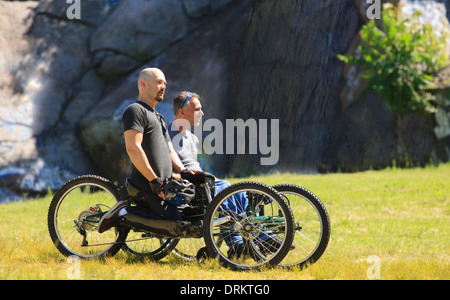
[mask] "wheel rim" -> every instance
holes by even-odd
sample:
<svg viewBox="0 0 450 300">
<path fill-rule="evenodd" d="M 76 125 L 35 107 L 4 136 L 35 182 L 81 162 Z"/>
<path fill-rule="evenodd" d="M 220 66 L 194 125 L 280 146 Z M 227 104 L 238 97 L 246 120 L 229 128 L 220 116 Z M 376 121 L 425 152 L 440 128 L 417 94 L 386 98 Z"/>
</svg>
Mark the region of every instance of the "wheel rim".
<svg viewBox="0 0 450 300">
<path fill-rule="evenodd" d="M 174 239 L 164 239 L 156 238 L 153 234 L 144 232 L 136 232 L 131 229 L 128 235 L 124 245 L 122 248 L 124 251 L 132 255 L 140 257 L 145 257 L 149 259 L 153 259 L 157 260 L 162 253 L 168 249 L 167 255 L 172 247 L 178 243 L 178 240 Z"/>
<path fill-rule="evenodd" d="M 102 213 L 107 211 L 117 203 L 115 195 L 99 184 L 93 183 L 80 183 L 67 191 L 61 197 L 56 209 L 54 216 L 55 231 L 59 241 L 65 249 L 74 255 L 84 258 L 92 258 L 104 255 L 117 242 L 119 235 L 115 230 L 110 230 L 101 234 L 97 233 L 97 225 Z M 86 237 L 82 235 L 84 229 Z"/>
<path fill-rule="evenodd" d="M 188 238 L 186 239 L 181 239 L 174 250 L 171 252 L 175 255 L 180 258 L 184 260 L 191 261 L 196 261 L 197 259 L 197 254 L 200 249 L 204 247 L 205 247 L 204 239 Z"/>
<path fill-rule="evenodd" d="M 290 206 L 294 216 L 295 224 L 294 249 L 292 249 L 284 259 L 280 265 L 284 267 L 290 267 L 298 265 L 302 265 L 312 257 L 319 247 L 324 236 L 324 229 L 323 225 L 324 221 L 317 207 L 308 198 L 301 194 L 291 191 L 287 191 L 281 190 L 280 192 L 287 200 Z"/>
</svg>

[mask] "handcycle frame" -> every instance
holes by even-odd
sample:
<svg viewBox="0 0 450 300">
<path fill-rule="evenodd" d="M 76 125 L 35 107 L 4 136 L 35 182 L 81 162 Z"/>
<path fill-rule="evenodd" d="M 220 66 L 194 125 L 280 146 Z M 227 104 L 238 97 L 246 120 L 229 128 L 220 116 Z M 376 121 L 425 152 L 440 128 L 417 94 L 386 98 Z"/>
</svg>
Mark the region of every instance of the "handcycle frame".
<svg viewBox="0 0 450 300">
<path fill-rule="evenodd" d="M 126 187 L 119 187 L 119 191 L 121 195 L 121 196 L 120 200 L 123 201 L 127 202 L 130 206 L 135 205 L 135 198 L 128 193 Z M 204 189 L 206 196 L 207 204 L 211 203 L 212 199 L 211 193 L 210 191 L 210 187 L 208 183 L 204 183 L 198 184 L 199 183 L 195 184 L 196 190 L 200 188 L 200 189 Z M 109 211 L 106 211 L 91 215 L 85 217 L 85 222 L 95 223 L 99 223 L 100 220 L 102 216 L 106 214 Z M 203 215 L 206 210 L 206 208 L 208 206 L 204 206 L 205 202 L 200 202 L 201 209 L 203 210 Z M 183 238 L 181 237 L 174 236 L 168 235 L 170 236 L 164 236 L 160 235 L 159 237 L 164 238 Z M 150 234 L 158 235 L 159 234 L 148 232 Z M 204 200 L 206 199 L 201 199 Z"/>
<path fill-rule="evenodd" d="M 188 216 L 184 215 L 182 218 L 192 223 L 193 226 L 202 226 L 203 220 L 194 221 L 200 217 L 203 218 L 206 212 L 207 207 L 211 204 L 213 198 L 211 190 L 215 188 L 213 183 L 211 186 L 210 183 L 206 182 L 205 183 L 193 182 L 196 190 L 196 197 L 193 202 L 197 201 L 202 213 L 200 214 Z M 263 231 L 269 231 L 275 234 L 281 233 L 285 230 L 284 225 L 284 218 L 269 216 L 257 216 L 249 218 L 249 220 L 257 222 L 261 227 Z M 144 232 L 154 237 L 165 239 L 174 239 L 195 238 L 200 239 L 205 237 L 197 234 L 191 235 L 176 236 L 170 235 L 163 235 L 152 232 L 146 232 L 137 228 L 131 228 L 136 232 Z M 228 217 L 223 217 L 214 221 L 216 227 L 231 221 L 231 217 L 227 216 Z M 121 200 L 128 202 L 129 204 L 133 204 L 134 200 L 133 196 L 127 194 L 126 198 Z M 203 247 L 198 250 L 196 257 L 201 257 L 202 253 L 207 254 L 206 247 Z M 219 232 L 212 235 L 220 237 L 217 242 L 220 246 L 224 241 Z M 234 214 L 238 221 L 243 219 L 242 213 L 241 215 Z M 301 228 L 297 222 L 294 230 L 301 230 Z M 102 216 L 105 212 L 100 215 L 92 215 L 93 218 Z M 250 210 L 255 209 L 253 206 Z M 89 217 L 85 220 L 89 221 Z M 176 251 L 176 247 L 175 249 L 172 251 Z"/>
<path fill-rule="evenodd" d="M 260 215 L 237 217 L 233 221 L 229 218 L 214 220 L 214 214 L 221 212 L 220 203 L 216 203 L 213 207 L 215 211 L 209 213 L 209 227 L 201 230 L 201 235 L 194 236 L 198 238 L 203 237 L 208 247 L 208 252 L 214 257 L 219 256 L 221 246 L 224 240 L 220 233 L 214 232 L 215 227 L 226 226 L 225 223 L 229 223 L 227 227 L 235 226 L 240 233 L 245 233 L 248 239 L 253 240 L 253 232 L 272 229 L 277 227 L 286 236 L 285 243 L 273 252 L 277 254 L 270 253 L 270 260 L 259 253 L 257 266 L 262 265 L 258 262 L 270 261 L 274 265 L 279 263 L 289 251 L 286 247 L 292 243 L 294 226 L 292 213 L 283 199 L 271 188 L 260 183 L 245 182 L 232 186 L 246 192 L 247 187 L 250 195 L 262 192 L 258 197 L 268 197 L 279 205 L 277 214 L 283 213 L 284 218 L 274 218 L 264 215 L 264 211 L 259 211 Z M 63 231 L 71 228 L 60 229 L 59 213 L 65 198 L 77 188 L 85 189 L 83 184 L 88 185 L 93 181 L 95 186 L 99 186 L 106 190 L 118 201 L 123 200 L 132 202 L 133 200 L 124 187 L 111 186 L 111 182 L 101 177 L 88 175 L 76 178 L 66 183 L 55 195 L 50 206 L 48 217 L 48 224 L 51 237 L 60 252 L 66 255 L 78 255 L 77 251 L 71 249 L 72 245 L 65 240 Z M 101 218 L 107 211 L 102 210 L 102 204 L 98 203 L 81 209 L 81 213 L 71 219 L 78 234 L 82 236 L 81 248 L 85 247 L 106 245 L 108 243 L 88 244 L 87 235 L 92 233 Z M 194 181 L 199 197 L 195 197 L 201 213 L 193 216 L 192 224 L 202 227 L 209 208 L 214 201 L 219 200 L 225 201 L 218 196 L 213 200 L 211 194 L 211 188 L 208 182 L 199 183 Z M 120 240 L 116 240 L 109 244 L 114 245 L 114 251 L 102 253 L 114 255 L 118 250 L 115 245 L 126 245 L 126 236 L 130 230 L 139 232 L 144 231 L 143 238 L 154 237 L 162 239 L 180 239 L 186 236 L 165 236 L 143 229 L 120 225 L 115 231 L 129 230 Z M 222 257 L 226 265 L 236 269 L 251 269 L 244 264 L 238 265 L 233 262 L 227 261 L 227 257 Z M 254 253 L 262 247 L 253 243 Z M 257 204 L 249 200 L 253 205 L 252 209 L 256 210 Z M 189 220 L 189 216 L 185 216 L 185 220 Z M 208 239 L 205 235 L 209 231 Z M 85 255 L 90 258 L 93 255 Z M 253 226 L 252 222 L 258 224 Z M 271 233 L 276 234 L 276 230 Z"/>
</svg>

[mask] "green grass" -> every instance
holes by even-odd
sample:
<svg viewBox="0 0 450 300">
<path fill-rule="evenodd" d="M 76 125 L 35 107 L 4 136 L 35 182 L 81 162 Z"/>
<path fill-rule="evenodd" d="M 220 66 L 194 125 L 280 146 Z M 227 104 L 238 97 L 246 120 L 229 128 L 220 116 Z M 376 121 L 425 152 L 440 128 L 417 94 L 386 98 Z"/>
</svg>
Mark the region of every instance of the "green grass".
<svg viewBox="0 0 450 300">
<path fill-rule="evenodd" d="M 254 272 L 234 272 L 221 267 L 214 260 L 202 264 L 182 262 L 172 255 L 158 262 L 132 259 L 121 251 L 114 257 L 103 260 L 80 261 L 78 271 L 81 279 L 250 279 L 254 280 L 269 279 L 366 279 L 374 277 L 384 279 L 449 279 L 450 245 L 450 205 L 450 164 L 443 164 L 438 167 L 431 167 L 405 170 L 391 169 L 350 174 L 305 175 L 285 174 L 246 178 L 270 184 L 289 183 L 301 185 L 314 192 L 324 203 L 329 213 L 332 227 L 330 243 L 325 253 L 317 263 L 302 271 L 298 270 L 289 271 L 277 269 Z M 0 206 L 0 279 L 68 279 L 77 266 L 75 262 L 70 262 L 57 251 L 50 239 L 47 228 L 47 212 L 51 195 L 38 200 L 19 202 Z M 244 179 L 230 179 L 231 183 Z M 376 257 L 377 261 L 370 261 L 369 257 Z"/>
</svg>

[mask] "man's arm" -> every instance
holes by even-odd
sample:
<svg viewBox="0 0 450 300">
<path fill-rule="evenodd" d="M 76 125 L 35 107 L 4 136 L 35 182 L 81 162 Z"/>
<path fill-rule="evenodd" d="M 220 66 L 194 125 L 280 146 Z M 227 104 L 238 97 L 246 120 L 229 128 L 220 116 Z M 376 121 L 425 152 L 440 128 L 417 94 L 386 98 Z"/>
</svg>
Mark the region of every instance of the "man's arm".
<svg viewBox="0 0 450 300">
<path fill-rule="evenodd" d="M 174 174 L 175 173 L 180 173 L 181 171 L 181 170 L 185 169 L 185 168 L 180 159 L 178 155 L 175 151 L 171 142 L 168 142 L 169 146 L 170 154 L 172 162 L 172 166 Z"/>
<path fill-rule="evenodd" d="M 142 175 L 146 177 L 150 182 L 157 177 L 157 176 L 153 170 L 150 165 L 143 149 L 141 145 L 143 140 L 143 134 L 136 130 L 132 129 L 124 132 L 126 150 L 131 160 L 134 165 Z"/>
<path fill-rule="evenodd" d="M 181 175 L 181 171 L 183 170 L 192 174 L 196 174 L 195 173 L 194 171 L 188 171 L 182 163 L 178 155 L 174 149 L 172 143 L 170 142 L 168 142 L 172 161 L 172 166 L 173 170 L 172 177 L 177 180 L 181 180 L 182 179 Z"/>
<path fill-rule="evenodd" d="M 143 140 L 143 134 L 137 130 L 131 129 L 124 132 L 125 144 L 127 153 L 131 160 L 133 164 L 142 175 L 146 177 L 150 182 L 157 178 L 157 176 L 151 167 L 149 162 L 141 145 Z M 162 192 L 158 196 L 164 199 L 164 193 Z"/>
</svg>

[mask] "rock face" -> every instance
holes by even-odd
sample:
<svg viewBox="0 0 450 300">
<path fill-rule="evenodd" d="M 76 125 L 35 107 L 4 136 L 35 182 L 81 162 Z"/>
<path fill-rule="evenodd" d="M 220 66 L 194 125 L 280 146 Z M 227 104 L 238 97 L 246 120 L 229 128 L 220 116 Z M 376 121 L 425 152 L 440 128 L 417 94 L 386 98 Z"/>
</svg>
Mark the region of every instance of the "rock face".
<svg viewBox="0 0 450 300">
<path fill-rule="evenodd" d="M 204 112 L 207 118 L 215 118 L 224 121 L 233 89 L 233 73 L 237 50 L 242 34 L 241 29 L 248 19 L 252 1 L 241 1 L 226 11 L 219 13 L 190 34 L 189 37 L 169 47 L 160 55 L 145 65 L 158 67 L 165 73 L 168 83 L 165 100 L 155 108 L 163 114 L 168 122 L 173 119 L 172 100 L 179 91 L 186 90 L 198 93 L 202 99 Z M 128 76 L 113 83 L 114 87 L 91 112 L 82 121 L 80 131 L 84 147 L 93 161 L 98 170 L 113 177 L 121 183 L 128 174 L 130 166 L 123 144 L 123 134 L 121 126 L 121 117 L 127 105 L 136 100 L 138 94 L 136 80 L 142 67 L 136 69 Z M 226 157 L 222 157 L 211 160 L 206 159 L 207 169 L 212 170 L 226 170 Z"/>
<path fill-rule="evenodd" d="M 252 138 L 247 135 L 246 154 L 224 154 L 202 155 L 201 162 L 205 168 L 220 176 L 227 174 L 237 176 L 277 170 L 284 171 L 309 172 L 342 170 L 351 171 L 389 166 L 399 153 L 391 117 L 376 95 L 370 94 L 363 100 L 353 101 L 354 95 L 363 85 L 360 70 L 346 66 L 336 59 L 336 55 L 353 51 L 358 43 L 358 30 L 366 20 L 367 0 L 336 0 L 306 1 L 278 0 L 104 0 L 80 1 L 80 19 L 68 19 L 68 2 L 57 0 L 29 1 L 0 1 L 0 201 L 25 191 L 46 192 L 48 188 L 55 189 L 68 179 L 84 173 L 97 173 L 122 183 L 131 166 L 124 149 L 120 120 L 123 110 L 137 98 L 136 78 L 141 69 L 150 66 L 162 68 L 169 82 L 165 101 L 156 107 L 170 121 L 172 117 L 171 100 L 181 90 L 191 90 L 201 95 L 206 119 L 219 119 L 224 125 L 226 119 L 279 120 L 279 132 L 269 132 L 267 138 L 277 135 L 279 139 L 279 159 L 276 165 L 262 166 L 260 162 L 261 155 L 248 153 Z M 448 76 L 444 71 L 439 92 L 440 108 L 435 120 L 413 115 L 403 118 L 400 128 L 408 157 L 412 163 L 426 163 L 431 159 L 445 161 L 450 155 Z"/>
<path fill-rule="evenodd" d="M 3 172 L 2 179 L 8 183 L 8 187 L 15 190 L 35 191 L 39 192 L 57 188 L 77 174 L 94 171 L 90 166 L 89 158 L 85 156 L 77 135 L 78 118 L 86 113 L 95 103 L 94 94 L 87 95 L 93 88 L 91 84 L 97 82 L 101 85 L 94 88 L 101 91 L 104 81 L 98 79 L 91 70 L 91 60 L 88 48 L 88 38 L 96 26 L 90 20 L 104 20 L 108 9 L 98 10 L 103 1 L 96 0 L 89 3 L 89 11 L 95 12 L 83 22 L 69 22 L 66 16 L 67 3 L 60 1 L 22 2 L 8 2 L 0 1 L 2 17 L 11 13 L 11 19 L 4 21 L 9 26 L 2 26 L 2 30 L 8 31 L 8 38 L 0 47 L 1 51 L 8 51 L 8 45 L 23 45 L 21 50 L 16 52 L 17 57 L 9 60 L 10 64 L 6 70 L 9 74 L 5 77 L 9 82 L 0 88 L 1 92 L 7 95 L 0 98 L 2 110 L 0 120 L 2 131 L 2 154 L 0 160 L 0 168 Z M 77 107 L 69 113 L 66 108 Z"/>
<path fill-rule="evenodd" d="M 24 98 L 21 94 L 16 92 L 19 88 L 15 86 L 15 82 L 10 74 L 16 72 L 21 59 L 27 53 L 29 46 L 27 41 L 21 38 L 23 34 L 31 24 L 31 20 L 27 19 L 30 10 L 36 6 L 37 2 L 6 2 L 0 1 L 0 54 L 0 146 L 0 166 L 4 167 L 14 163 L 21 158 L 25 159 L 35 159 L 36 157 L 31 116 L 33 111 L 33 106 L 31 102 Z M 15 26 L 10 26 L 10 24 L 15 24 Z"/>
<path fill-rule="evenodd" d="M 339 91 L 342 84 L 342 65 L 336 58 L 337 54 L 345 52 L 359 29 L 358 12 L 352 1 L 282 1 L 260 1 L 255 6 L 245 31 L 240 50 L 238 80 L 241 86 L 233 99 L 229 116 L 240 115 L 245 118 L 257 118 L 280 119 L 280 159 L 279 164 L 268 169 L 315 172 L 318 165 L 324 158 L 330 138 L 330 132 L 338 116 L 340 108 Z M 255 171 L 253 167 L 257 161 L 255 157 L 242 155 L 235 158 L 232 165 L 234 170 L 244 175 Z"/>
<path fill-rule="evenodd" d="M 139 66 L 144 66 L 159 53 L 203 24 L 210 14 L 215 14 L 229 4 L 232 0 L 182 1 L 153 0 L 149 1 L 123 0 L 119 1 L 106 1 L 102 0 L 80 1 L 81 19 L 68 19 L 67 12 L 70 4 L 57 0 L 33 1 L 1 1 L 0 6 L 0 144 L 0 197 L 7 200 L 14 191 L 47 191 L 47 188 L 55 189 L 74 176 L 85 173 L 100 173 L 108 177 L 117 178 L 116 173 L 108 175 L 108 165 L 113 165 L 112 161 L 106 161 L 85 147 L 80 131 L 81 121 L 98 104 L 109 98 L 111 89 L 121 78 L 125 78 Z M 158 28 L 166 30 L 152 32 L 148 30 L 158 19 Z M 176 12 L 183 21 L 181 25 L 171 14 Z M 92 127 L 92 137 L 99 127 Z M 165 14 L 156 15 L 157 10 Z M 136 96 L 136 90 L 131 93 Z"/>
</svg>

